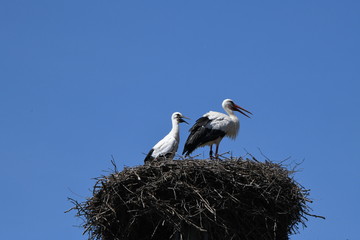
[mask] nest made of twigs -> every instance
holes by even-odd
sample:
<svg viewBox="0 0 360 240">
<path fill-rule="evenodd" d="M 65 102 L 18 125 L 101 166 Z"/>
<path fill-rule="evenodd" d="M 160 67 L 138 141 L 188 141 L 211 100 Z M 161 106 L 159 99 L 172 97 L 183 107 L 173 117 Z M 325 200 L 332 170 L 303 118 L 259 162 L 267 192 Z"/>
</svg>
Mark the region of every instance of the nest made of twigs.
<svg viewBox="0 0 360 240">
<path fill-rule="evenodd" d="M 261 162 L 245 159 L 228 159 L 224 160 L 183 160 L 159 161 L 146 165 L 126 168 L 120 172 L 115 172 L 107 176 L 100 177 L 94 187 L 93 196 L 82 204 L 74 201 L 78 216 L 82 217 L 85 221 L 83 226 L 91 239 L 115 240 L 170 239 L 174 240 L 181 239 L 245 239 L 288 239 L 289 234 L 297 232 L 299 226 L 304 225 L 309 211 L 308 202 L 308 192 L 292 178 L 292 172 L 278 164 L 270 162 Z"/>
</svg>

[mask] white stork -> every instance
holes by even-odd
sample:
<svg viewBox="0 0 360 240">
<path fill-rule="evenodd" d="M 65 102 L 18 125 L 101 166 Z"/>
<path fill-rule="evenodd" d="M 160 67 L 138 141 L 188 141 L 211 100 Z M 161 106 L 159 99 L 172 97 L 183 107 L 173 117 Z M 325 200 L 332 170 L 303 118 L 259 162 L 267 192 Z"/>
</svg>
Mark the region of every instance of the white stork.
<svg viewBox="0 0 360 240">
<path fill-rule="evenodd" d="M 200 118 L 196 122 L 189 131 L 191 132 L 186 141 L 183 152 L 186 156 L 192 153 L 196 148 L 201 147 L 208 145 L 210 146 L 210 158 L 213 158 L 212 144 L 216 144 L 215 158 L 218 158 L 218 153 L 219 145 L 224 136 L 231 137 L 229 138 L 235 139 L 237 135 L 240 126 L 238 117 L 234 113 L 233 111 L 237 111 L 250 118 L 246 113 L 253 114 L 245 109 L 237 105 L 230 99 L 225 99 L 222 103 L 222 108 L 226 111 L 228 115 L 218 112 L 211 111 L 205 114 Z"/>
<path fill-rule="evenodd" d="M 183 122 L 187 123 L 183 118 L 189 119 L 188 118 L 184 116 L 179 112 L 174 112 L 176 113 L 173 113 L 171 118 L 172 122 L 172 128 L 170 132 L 151 149 L 144 160 L 144 163 L 150 162 L 154 160 L 155 159 L 159 159 L 161 158 L 165 160 L 166 159 L 170 160 L 173 159 L 178 148 L 180 138 L 179 135 L 179 123 Z"/>
</svg>

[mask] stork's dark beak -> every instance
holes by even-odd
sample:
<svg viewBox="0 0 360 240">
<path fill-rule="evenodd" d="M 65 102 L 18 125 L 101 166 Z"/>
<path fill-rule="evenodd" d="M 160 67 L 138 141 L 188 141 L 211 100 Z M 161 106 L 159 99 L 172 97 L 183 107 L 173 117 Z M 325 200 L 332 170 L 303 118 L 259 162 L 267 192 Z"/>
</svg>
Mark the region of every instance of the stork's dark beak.
<svg viewBox="0 0 360 240">
<path fill-rule="evenodd" d="M 246 114 L 247 113 L 248 113 L 252 115 L 253 114 L 249 111 L 235 104 L 234 105 L 234 109 L 232 110 L 237 111 L 241 113 L 247 117 L 249 118 L 251 117 Z"/>
<path fill-rule="evenodd" d="M 190 124 L 188 122 L 183 119 L 183 118 L 187 119 L 191 119 L 190 118 L 183 116 L 179 119 L 179 121 L 180 123 L 185 122 L 183 123 Z"/>
</svg>

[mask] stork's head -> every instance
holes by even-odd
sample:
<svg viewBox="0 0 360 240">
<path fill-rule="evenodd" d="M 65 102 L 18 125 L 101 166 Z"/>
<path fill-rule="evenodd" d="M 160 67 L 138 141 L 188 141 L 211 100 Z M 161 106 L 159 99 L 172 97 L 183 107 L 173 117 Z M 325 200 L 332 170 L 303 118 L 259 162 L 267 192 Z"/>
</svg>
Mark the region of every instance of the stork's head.
<svg viewBox="0 0 360 240">
<path fill-rule="evenodd" d="M 184 118 L 186 119 L 190 119 L 189 118 L 184 116 L 179 112 L 176 112 L 172 114 L 172 120 L 176 120 L 179 124 L 180 123 L 184 122 L 188 124 L 189 123 L 185 121 Z"/>
<path fill-rule="evenodd" d="M 251 117 L 246 114 L 246 113 L 251 114 L 251 115 L 253 114 L 249 111 L 241 107 L 234 103 L 234 101 L 230 99 L 225 99 L 222 104 L 222 107 L 226 110 L 237 111 L 241 113 L 247 117 L 249 118 Z"/>
</svg>

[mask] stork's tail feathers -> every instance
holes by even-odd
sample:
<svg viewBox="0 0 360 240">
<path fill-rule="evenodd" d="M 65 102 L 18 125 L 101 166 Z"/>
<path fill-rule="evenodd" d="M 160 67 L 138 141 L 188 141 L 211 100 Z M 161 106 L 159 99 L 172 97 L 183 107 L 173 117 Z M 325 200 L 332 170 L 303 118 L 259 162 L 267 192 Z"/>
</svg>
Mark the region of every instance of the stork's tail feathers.
<svg viewBox="0 0 360 240">
<path fill-rule="evenodd" d="M 196 148 L 196 145 L 192 144 L 185 144 L 184 149 L 182 154 L 186 156 L 190 155 Z"/>
</svg>

